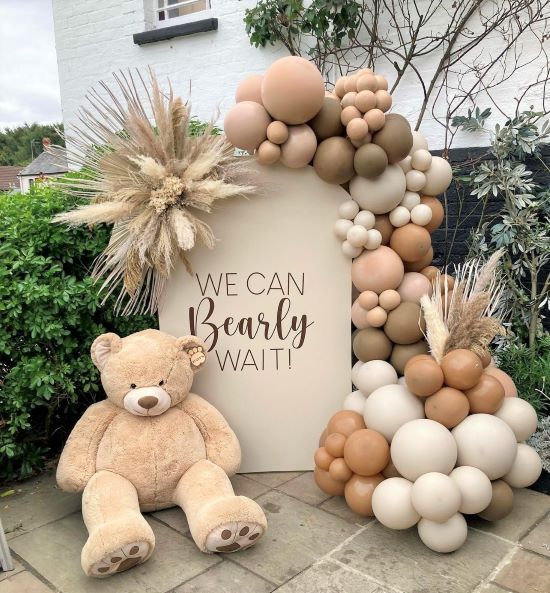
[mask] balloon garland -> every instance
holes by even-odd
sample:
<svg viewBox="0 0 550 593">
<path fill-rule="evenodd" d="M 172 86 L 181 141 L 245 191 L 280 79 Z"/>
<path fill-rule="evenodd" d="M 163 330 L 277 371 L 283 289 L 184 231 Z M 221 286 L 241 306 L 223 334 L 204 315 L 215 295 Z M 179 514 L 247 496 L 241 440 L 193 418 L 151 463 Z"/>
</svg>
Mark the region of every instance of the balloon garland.
<svg viewBox="0 0 550 593">
<path fill-rule="evenodd" d="M 432 266 L 431 235 L 443 222 L 444 209 L 437 197 L 449 187 L 453 173 L 447 160 L 430 154 L 425 138 L 400 115 L 388 112 L 393 104 L 386 79 L 367 68 L 339 79 L 332 90 L 326 92 L 321 74 L 309 61 L 293 56 L 278 60 L 263 74 L 245 78 L 236 91 L 236 103 L 225 117 L 225 132 L 230 143 L 253 154 L 261 165 L 280 163 L 293 169 L 311 165 L 323 181 L 344 186 L 351 198 L 339 205 L 334 230 L 345 255 L 352 259 L 352 280 L 356 293 L 352 308 L 354 366 L 350 377 L 357 389 L 345 397 L 342 410 L 331 416 L 314 455 L 317 486 L 330 495 L 343 495 L 350 508 L 361 515 L 373 515 L 389 529 L 406 529 L 416 525 L 423 544 L 440 553 L 458 549 L 468 537 L 464 514 L 477 514 L 489 521 L 501 519 L 513 509 L 513 488 L 523 488 L 537 480 L 543 466 L 535 450 L 522 442 L 536 431 L 537 415 L 529 403 L 519 399 L 512 379 L 493 364 L 488 345 L 501 328 L 494 316 L 499 288 L 495 273 L 498 253 L 485 265 L 475 262 L 464 265 L 453 279 Z"/>
</svg>

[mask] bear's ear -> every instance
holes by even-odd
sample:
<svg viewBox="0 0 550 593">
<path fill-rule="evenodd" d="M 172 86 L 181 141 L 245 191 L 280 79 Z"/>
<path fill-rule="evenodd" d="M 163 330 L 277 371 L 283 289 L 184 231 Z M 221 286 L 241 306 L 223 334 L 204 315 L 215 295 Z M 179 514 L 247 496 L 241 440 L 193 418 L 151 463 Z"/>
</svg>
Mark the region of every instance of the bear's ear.
<svg viewBox="0 0 550 593">
<path fill-rule="evenodd" d="M 185 336 L 177 339 L 176 344 L 177 348 L 185 353 L 189 358 L 193 371 L 196 372 L 202 368 L 206 360 L 206 354 L 207 350 L 205 344 L 200 339 L 195 336 Z"/>
<path fill-rule="evenodd" d="M 91 357 L 94 364 L 100 371 L 102 371 L 109 357 L 114 353 L 119 352 L 122 347 L 122 340 L 116 333 L 107 333 L 101 335 L 95 339 L 91 347 Z"/>
</svg>

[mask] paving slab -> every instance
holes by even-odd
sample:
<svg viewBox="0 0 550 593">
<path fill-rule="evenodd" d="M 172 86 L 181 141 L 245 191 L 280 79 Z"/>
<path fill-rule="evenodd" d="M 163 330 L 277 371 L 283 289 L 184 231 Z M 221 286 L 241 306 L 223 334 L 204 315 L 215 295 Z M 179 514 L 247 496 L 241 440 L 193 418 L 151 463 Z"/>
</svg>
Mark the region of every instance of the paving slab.
<svg viewBox="0 0 550 593">
<path fill-rule="evenodd" d="M 550 564 L 548 560 L 536 554 L 522 550 L 517 550 L 509 563 L 501 569 L 494 579 L 495 582 L 502 587 L 510 589 L 517 593 L 548 593 L 550 590 Z"/>
<path fill-rule="evenodd" d="M 202 554 L 192 541 L 155 520 L 148 519 L 156 537 L 156 549 L 150 560 L 123 573 L 104 579 L 97 579 L 86 577 L 81 569 L 80 560 L 81 549 L 87 537 L 87 533 L 80 514 L 76 513 L 53 523 L 40 527 L 32 532 L 16 538 L 9 543 L 16 553 L 62 593 L 135 593 L 139 591 L 150 593 L 165 593 L 201 573 L 222 560 L 218 556 Z"/>
<path fill-rule="evenodd" d="M 264 472 L 262 473 L 254 473 L 240 474 L 272 488 L 277 487 L 286 482 L 301 475 L 304 472 Z"/>
<path fill-rule="evenodd" d="M 173 593 L 269 593 L 275 589 L 276 585 L 268 582 L 229 560 L 225 560 L 206 572 L 194 578 L 183 585 L 175 589 Z"/>
<path fill-rule="evenodd" d="M 421 543 L 415 528 L 402 531 L 389 530 L 377 522 L 373 522 L 360 534 L 331 556 L 364 574 L 372 577 L 379 582 L 386 583 L 406 593 L 469 593 L 491 573 L 512 546 L 504 541 L 488 535 L 470 530 L 465 544 L 457 551 L 451 554 L 439 554 L 430 550 Z"/>
<path fill-rule="evenodd" d="M 323 556 L 357 532 L 359 528 L 336 516 L 288 496 L 280 492 L 272 491 L 256 499 L 266 513 L 268 524 L 268 531 L 261 541 L 252 548 L 232 555 L 231 560 L 274 583 L 281 585 L 311 565 Z"/>
<path fill-rule="evenodd" d="M 375 583 L 370 581 L 364 576 L 349 570 L 337 563 L 328 561 L 324 561 L 311 567 L 278 589 L 276 593 L 382 593 L 383 590 Z"/>
<path fill-rule="evenodd" d="M 271 486 L 262 483 L 250 478 L 243 474 L 238 474 L 230 478 L 236 495 L 245 496 L 254 499 L 269 491 Z"/>
<path fill-rule="evenodd" d="M 57 487 L 54 472 L 48 472 L 40 476 L 1 491 L 12 489 L 17 492 L 13 495 L 0 498 L 0 512 L 7 537 L 10 540 L 36 528 L 66 516 L 81 509 L 81 493 L 65 493 Z"/>
<path fill-rule="evenodd" d="M 550 516 L 546 516 L 524 539 L 520 540 L 522 546 L 537 553 L 550 558 Z M 549 566 L 548 570 L 550 570 L 550 561 Z"/>
<path fill-rule="evenodd" d="M 24 570 L 24 566 L 15 558 L 12 557 L 13 569 L 12 571 L 4 571 L 0 570 L 0 582 L 7 579 Z"/>
<path fill-rule="evenodd" d="M 351 523 L 363 526 L 374 520 L 374 518 L 362 516 L 351 510 L 347 504 L 344 497 L 340 496 L 335 496 L 322 503 L 319 507 L 320 508 L 341 518 Z"/>
<path fill-rule="evenodd" d="M 550 509 L 550 496 L 539 493 L 529 489 L 514 489 L 514 507 L 512 512 L 505 518 L 494 522 L 490 522 L 474 516 L 468 517 L 468 524 L 472 527 L 498 536 L 513 542 L 519 542 L 529 531 Z"/>
<path fill-rule="evenodd" d="M 52 593 L 52 591 L 49 587 L 28 571 L 23 571 L 0 582 L 0 593 Z"/>
<path fill-rule="evenodd" d="M 331 497 L 322 491 L 315 482 L 313 476 L 313 472 L 307 472 L 286 482 L 278 487 L 278 489 L 285 493 L 311 505 L 318 505 Z"/>
<path fill-rule="evenodd" d="M 508 590 L 497 585 L 493 583 L 486 583 L 488 584 L 483 584 L 479 586 L 479 587 L 475 589 L 474 593 L 513 593 Z"/>
<path fill-rule="evenodd" d="M 161 511 L 157 511 L 151 514 L 156 519 L 167 525 L 173 529 L 184 535 L 189 534 L 189 528 L 186 516 L 180 507 L 173 507 Z"/>
</svg>

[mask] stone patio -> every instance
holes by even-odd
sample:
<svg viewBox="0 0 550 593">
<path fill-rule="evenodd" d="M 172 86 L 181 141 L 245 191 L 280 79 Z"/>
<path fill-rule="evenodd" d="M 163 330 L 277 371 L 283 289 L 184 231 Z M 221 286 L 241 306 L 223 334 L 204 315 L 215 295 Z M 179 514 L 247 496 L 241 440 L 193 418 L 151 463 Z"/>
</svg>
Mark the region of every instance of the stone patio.
<svg viewBox="0 0 550 593">
<path fill-rule="evenodd" d="M 46 474 L 13 488 L 0 490 L 0 513 L 13 554 L 15 570 L 0 574 L 0 593 L 184 593 L 387 593 L 503 593 L 548 593 L 550 589 L 550 497 L 530 490 L 517 491 L 514 512 L 507 518 L 494 524 L 471 518 L 468 540 L 460 550 L 450 555 L 439 555 L 422 546 L 415 529 L 402 532 L 390 531 L 374 520 L 357 516 L 348 509 L 342 499 L 328 497 L 315 486 L 311 472 L 238 475 L 233 480 L 236 492 L 255 498 L 268 516 L 269 531 L 258 545 L 244 552 L 223 556 L 208 556 L 199 552 L 190 538 L 184 515 L 178 508 L 150 514 L 148 519 L 156 535 L 156 552 L 147 563 L 105 580 L 88 579 L 81 571 L 79 553 L 87 535 L 80 515 L 80 495 L 65 494 L 56 488 L 53 476 Z"/>
</svg>

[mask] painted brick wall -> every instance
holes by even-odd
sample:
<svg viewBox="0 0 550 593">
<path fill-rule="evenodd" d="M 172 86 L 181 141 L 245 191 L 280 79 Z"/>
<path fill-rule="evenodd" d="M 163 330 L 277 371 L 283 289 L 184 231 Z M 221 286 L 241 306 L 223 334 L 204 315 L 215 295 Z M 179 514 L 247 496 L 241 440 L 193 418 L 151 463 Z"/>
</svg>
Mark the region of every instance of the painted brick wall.
<svg viewBox="0 0 550 593">
<path fill-rule="evenodd" d="M 132 34 L 145 31 L 147 22 L 152 23 L 152 7 L 157 4 L 155 0 L 53 0 L 56 40 L 64 121 L 67 125 L 74 121 L 76 109 L 83 101 L 86 91 L 99 80 L 108 78 L 113 71 L 124 68 L 153 66 L 161 79 L 169 75 L 177 92 L 190 97 L 194 113 L 202 119 L 210 119 L 217 113 L 221 115 L 231 106 L 236 85 L 246 74 L 263 72 L 269 64 L 286 53 L 283 48 L 269 48 L 259 50 L 250 46 L 242 19 L 245 9 L 255 4 L 255 0 L 211 0 L 211 15 L 219 19 L 219 30 L 140 46 L 133 44 Z M 417 78 L 411 75 L 405 77 L 395 96 L 395 110 L 414 122 L 420 108 L 421 100 Z M 539 70 L 535 61 L 521 76 L 511 77 L 502 87 L 498 94 L 499 103 L 506 113 L 515 108 L 514 98 Z M 443 128 L 428 114 L 420 129 L 428 138 L 431 150 L 443 147 Z M 462 134 L 455 143 L 456 147 L 482 146 L 488 143 L 487 136 Z M 431 56 L 418 65 L 423 73 L 431 73 L 439 56 Z M 378 69 L 392 80 L 395 76 L 390 64 L 380 63 Z M 496 40 L 489 40 L 483 48 L 485 52 L 495 51 L 499 48 Z M 524 55 L 536 48 L 528 43 L 522 49 Z M 527 100 L 536 104 L 539 98 L 535 94 Z M 480 100 L 481 107 L 489 105 L 489 101 Z M 419 0 L 420 6 L 429 0 Z"/>
</svg>

